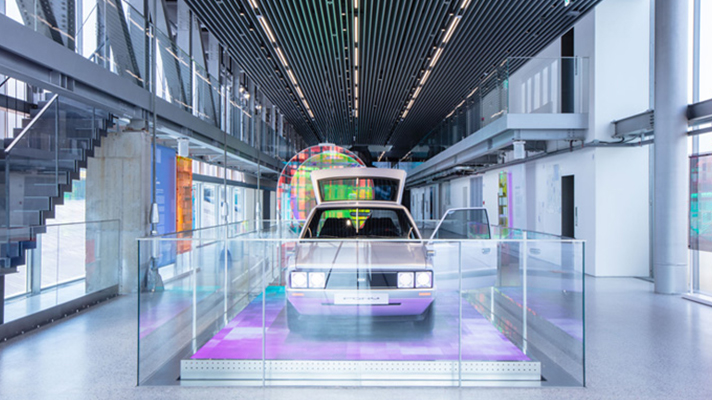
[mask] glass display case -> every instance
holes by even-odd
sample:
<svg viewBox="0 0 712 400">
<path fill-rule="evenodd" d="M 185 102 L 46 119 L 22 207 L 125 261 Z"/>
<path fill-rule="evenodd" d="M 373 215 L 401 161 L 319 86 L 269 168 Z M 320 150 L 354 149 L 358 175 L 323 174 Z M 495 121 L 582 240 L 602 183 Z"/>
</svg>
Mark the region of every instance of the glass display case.
<svg viewBox="0 0 712 400">
<path fill-rule="evenodd" d="M 176 259 L 178 273 L 165 281 L 162 290 L 139 293 L 138 353 L 138 385 L 296 385 L 567 386 L 585 385 L 584 288 L 584 243 L 543 234 L 490 226 L 487 236 L 481 223 L 448 225 L 461 235 L 415 240 L 406 238 L 298 239 L 287 224 L 273 221 L 258 228 L 251 222 L 140 240 L 139 264 L 148 265 L 163 246 L 176 241 L 191 241 L 190 250 Z M 290 274 L 315 242 L 331 248 L 332 258 L 321 257 L 301 266 L 299 277 Z M 388 248 L 409 248 L 414 257 L 387 265 Z M 407 263 L 425 263 L 433 275 L 416 278 L 416 266 Z M 294 320 L 294 304 L 309 302 Z M 432 228 L 433 222 L 415 224 Z M 463 220 L 456 214 L 450 215 L 455 221 Z"/>
</svg>

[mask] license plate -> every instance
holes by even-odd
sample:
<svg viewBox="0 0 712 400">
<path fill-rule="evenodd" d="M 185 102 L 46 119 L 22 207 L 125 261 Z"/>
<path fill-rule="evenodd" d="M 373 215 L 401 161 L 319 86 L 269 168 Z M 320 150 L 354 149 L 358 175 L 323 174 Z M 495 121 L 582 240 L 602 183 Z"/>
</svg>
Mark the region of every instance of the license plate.
<svg viewBox="0 0 712 400">
<path fill-rule="evenodd" d="M 377 294 L 366 292 L 362 293 L 335 293 L 334 302 L 337 305 L 387 305 L 390 301 L 387 293 Z"/>
</svg>

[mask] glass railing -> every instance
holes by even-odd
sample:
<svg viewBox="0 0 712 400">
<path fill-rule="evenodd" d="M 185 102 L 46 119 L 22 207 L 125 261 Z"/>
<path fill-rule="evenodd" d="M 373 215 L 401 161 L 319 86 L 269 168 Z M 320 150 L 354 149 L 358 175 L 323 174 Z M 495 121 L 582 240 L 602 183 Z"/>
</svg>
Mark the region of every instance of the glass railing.
<svg viewBox="0 0 712 400">
<path fill-rule="evenodd" d="M 103 221 L 69 223 L 7 229 L 3 228 L 0 232 L 3 236 L 1 247 L 6 255 L 11 253 L 15 258 L 18 272 L 5 276 L 5 323 L 76 299 L 86 295 L 115 287 L 119 284 L 120 262 L 120 223 L 117 219 Z"/>
<path fill-rule="evenodd" d="M 579 57 L 545 58 L 512 57 L 507 59 L 485 76 L 462 102 L 437 126 L 424 137 L 411 151 L 414 158 L 421 159 L 430 158 L 478 131 L 507 114 L 549 114 L 588 113 L 588 59 Z"/>
<path fill-rule="evenodd" d="M 57 43 L 74 50 L 78 54 L 147 90 L 151 90 L 150 75 L 154 69 L 156 74 L 155 91 L 156 95 L 252 146 L 273 157 L 285 161 L 295 154 L 297 146 L 289 146 L 290 141 L 276 133 L 271 127 L 263 122 L 251 124 L 244 117 L 251 118 L 240 92 L 228 89 L 229 85 L 207 72 L 205 68 L 174 42 L 162 28 L 157 28 L 127 1 L 87 0 L 81 1 L 75 0 L 76 24 L 64 24 L 56 21 L 56 16 L 49 18 L 38 0 L 19 3 L 12 1 L 6 12 L 7 16 L 44 35 Z M 156 57 L 153 57 L 153 32 L 156 32 Z M 20 11 L 18 4 L 25 8 Z"/>
<path fill-rule="evenodd" d="M 584 242 L 575 240 L 543 239 L 520 230 L 518 239 L 458 240 L 298 240 L 286 225 L 274 223 L 266 229 L 230 233 L 223 227 L 186 235 L 139 239 L 139 267 L 145 271 L 160 254 L 159 248 L 183 248 L 175 263 L 178 271 L 157 290 L 139 292 L 138 352 L 138 385 L 174 384 L 178 377 L 181 385 L 310 385 L 565 386 L 585 385 L 584 342 Z"/>
</svg>

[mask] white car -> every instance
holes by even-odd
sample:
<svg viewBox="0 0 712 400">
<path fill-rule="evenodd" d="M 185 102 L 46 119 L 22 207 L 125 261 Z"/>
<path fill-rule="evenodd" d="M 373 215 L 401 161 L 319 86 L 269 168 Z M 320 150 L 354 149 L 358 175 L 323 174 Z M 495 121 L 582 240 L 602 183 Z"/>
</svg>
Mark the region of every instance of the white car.
<svg viewBox="0 0 712 400">
<path fill-rule="evenodd" d="M 406 175 L 405 171 L 371 168 L 346 168 L 311 172 L 317 204 L 306 220 L 288 266 L 286 277 L 286 302 L 288 326 L 293 331 L 302 330 L 309 319 L 368 318 L 373 321 L 412 321 L 417 329 L 427 332 L 433 330 L 434 318 L 435 286 L 431 258 L 409 211 L 400 204 Z"/>
</svg>

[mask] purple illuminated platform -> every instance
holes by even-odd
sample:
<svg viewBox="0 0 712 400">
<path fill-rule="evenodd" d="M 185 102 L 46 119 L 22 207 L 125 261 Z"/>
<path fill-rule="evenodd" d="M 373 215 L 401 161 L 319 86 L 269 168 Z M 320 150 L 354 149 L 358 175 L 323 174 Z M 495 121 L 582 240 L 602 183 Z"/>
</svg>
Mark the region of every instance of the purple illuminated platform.
<svg viewBox="0 0 712 400">
<path fill-rule="evenodd" d="M 267 379 L 347 380 L 352 379 L 364 380 L 403 379 L 422 379 L 441 382 L 460 379 L 536 381 L 540 380 L 540 364 L 528 357 L 502 334 L 469 303 L 453 292 L 441 292 L 437 294 L 435 327 L 432 333 L 418 333 L 410 322 L 373 323 L 358 319 L 343 321 L 325 320 L 320 324 L 310 326 L 308 333 L 292 333 L 287 326 L 284 291 L 282 287 L 270 287 L 266 293 L 263 328 L 262 297 L 258 297 L 194 354 L 190 359 L 181 362 L 181 380 L 261 380 L 263 376 Z M 460 306 L 462 306 L 462 357 L 460 362 L 459 321 Z M 266 339 L 263 346 L 263 331 Z"/>
<path fill-rule="evenodd" d="M 323 325 L 316 326 L 307 334 L 293 333 L 287 328 L 284 292 L 279 287 L 268 292 L 265 304 L 265 358 L 272 360 L 372 360 L 397 361 L 458 360 L 458 298 L 456 293 L 438 293 L 436 303 L 436 317 L 435 328 L 431 334 L 416 332 L 411 323 L 388 323 L 375 326 L 365 321 L 333 321 L 325 320 Z M 224 328 L 193 355 L 192 359 L 227 359 L 262 360 L 262 296 L 253 301 Z M 495 328 L 465 300 L 461 298 L 462 308 L 462 359 L 476 361 L 531 361 L 528 357 Z"/>
</svg>

